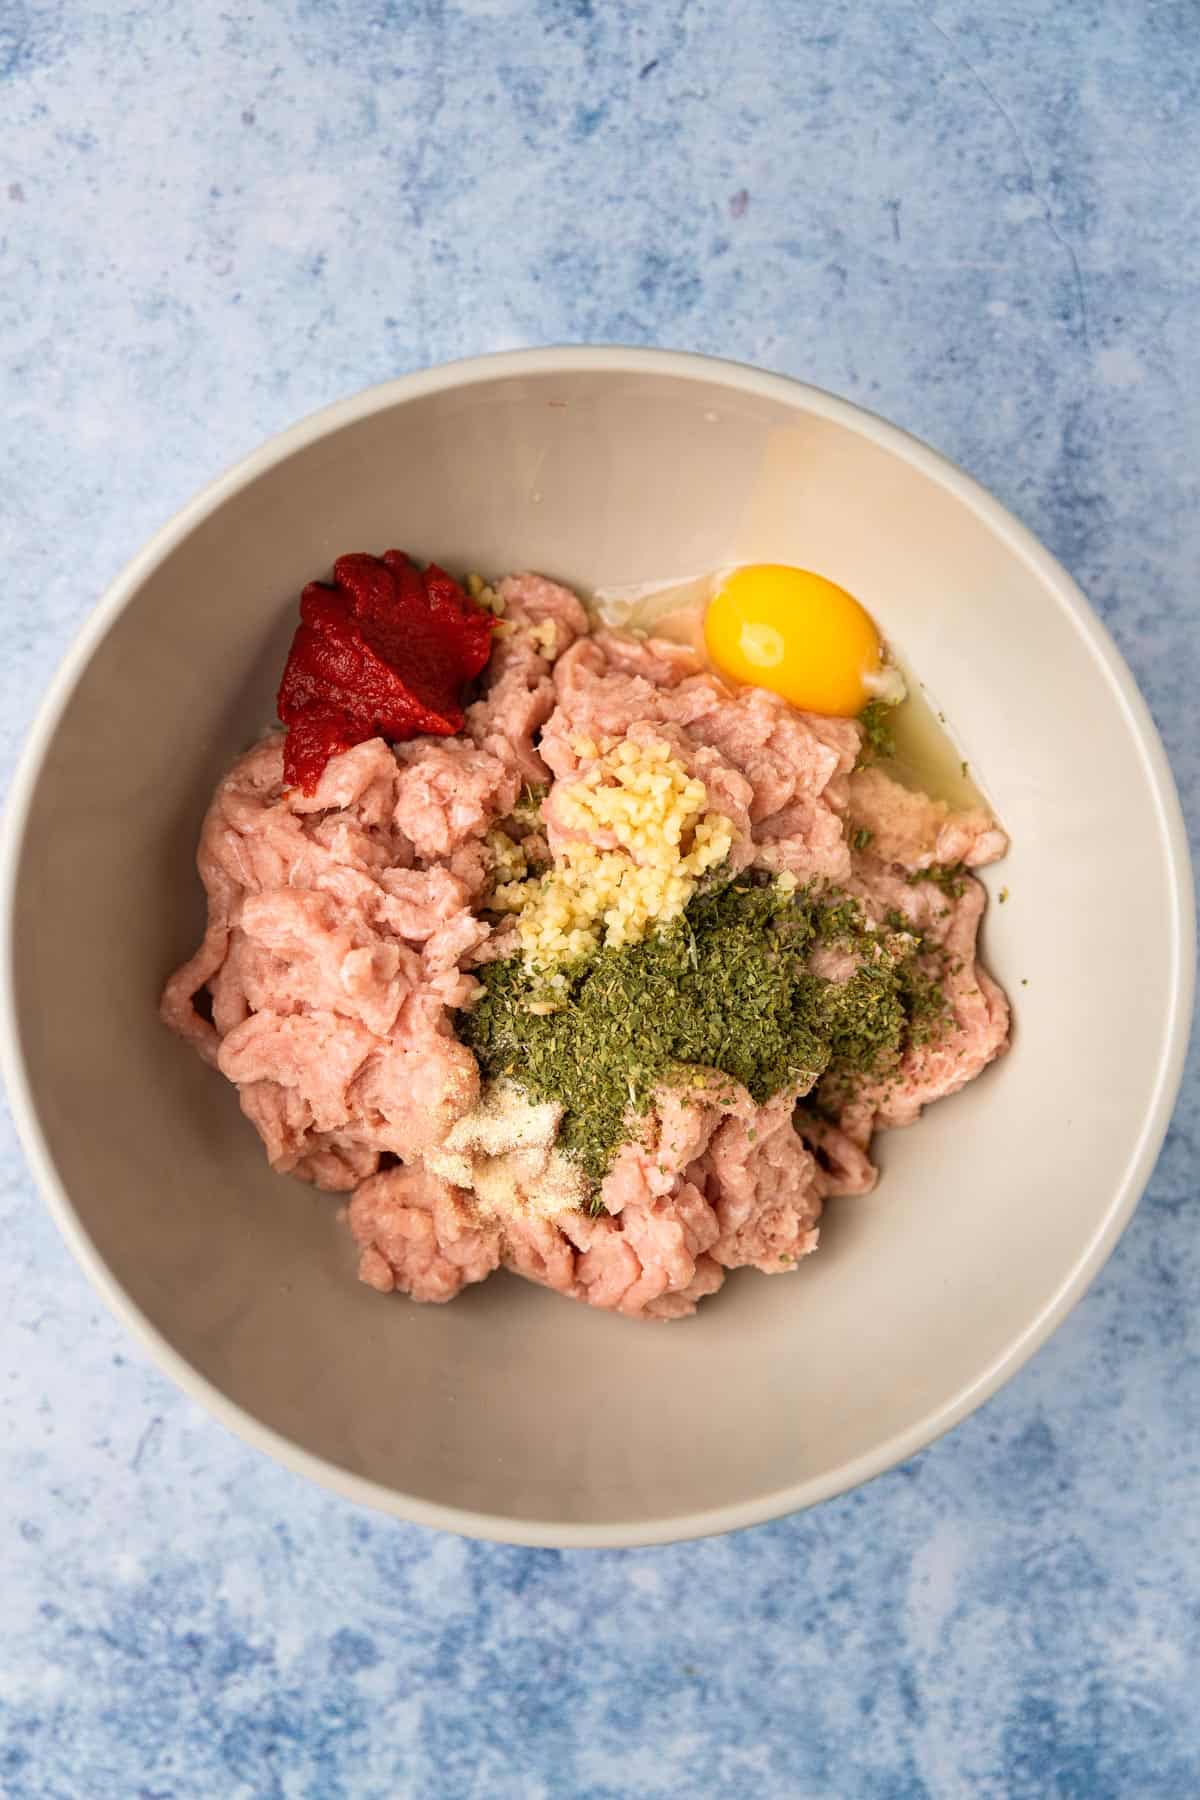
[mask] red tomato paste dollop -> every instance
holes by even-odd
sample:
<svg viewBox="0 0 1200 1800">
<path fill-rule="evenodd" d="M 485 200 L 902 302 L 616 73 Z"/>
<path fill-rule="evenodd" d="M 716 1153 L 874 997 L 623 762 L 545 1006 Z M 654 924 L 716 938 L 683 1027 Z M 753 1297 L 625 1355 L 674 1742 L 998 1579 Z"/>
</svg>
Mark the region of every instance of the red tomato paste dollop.
<svg viewBox="0 0 1200 1800">
<path fill-rule="evenodd" d="M 434 563 L 420 571 L 402 551 L 388 550 L 381 559 L 365 553 L 346 554 L 335 561 L 333 585 L 313 581 L 302 590 L 300 623 L 291 646 L 278 695 L 278 715 L 288 729 L 284 755 L 285 782 L 312 795 L 329 758 L 375 736 L 399 742 L 421 735 L 452 736 L 463 729 L 462 688 L 485 667 L 492 647 L 493 615 L 474 604 L 457 582 Z"/>
</svg>

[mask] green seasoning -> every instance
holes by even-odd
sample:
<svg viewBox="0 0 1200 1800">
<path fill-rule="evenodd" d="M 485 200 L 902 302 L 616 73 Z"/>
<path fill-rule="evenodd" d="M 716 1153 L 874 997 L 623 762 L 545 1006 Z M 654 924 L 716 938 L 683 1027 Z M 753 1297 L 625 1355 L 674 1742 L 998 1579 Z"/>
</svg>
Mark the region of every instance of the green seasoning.
<svg viewBox="0 0 1200 1800">
<path fill-rule="evenodd" d="M 961 861 L 953 864 L 941 865 L 934 863 L 907 876 L 906 880 L 909 886 L 924 882 L 932 883 L 951 899 L 959 899 L 965 890 L 966 869 Z"/>
<path fill-rule="evenodd" d="M 743 1085 L 759 1104 L 784 1087 L 813 1081 L 826 1070 L 858 1075 L 885 1070 L 931 1014 L 918 964 L 923 948 L 912 935 L 870 931 L 855 901 L 743 878 L 697 895 L 671 927 L 637 944 L 602 951 L 566 970 L 564 1003 L 547 1012 L 520 958 L 501 960 L 479 970 L 484 996 L 458 1027 L 488 1076 L 510 1075 L 536 1100 L 557 1099 L 566 1109 L 559 1146 L 597 1182 L 630 1132 L 630 1119 L 647 1113 L 655 1087 L 689 1069 L 717 1070 Z M 810 954 L 820 944 L 850 953 L 854 965 L 844 981 L 824 980 L 809 969 Z"/>
<path fill-rule="evenodd" d="M 890 708 L 884 701 L 872 700 L 859 715 L 858 721 L 863 733 L 863 741 L 856 767 L 866 767 L 877 761 L 893 759 L 896 754 L 896 745 L 889 718 Z"/>
<path fill-rule="evenodd" d="M 952 1022 L 953 1014 L 941 980 L 945 959 L 941 951 L 925 949 L 920 943 L 916 950 L 901 961 L 897 969 L 899 995 L 906 1021 L 906 1041 L 917 1046 L 933 1042 L 942 1037 Z M 936 972 L 930 973 L 931 964 Z"/>
<path fill-rule="evenodd" d="M 512 811 L 512 818 L 520 824 L 532 829 L 541 827 L 541 804 L 549 789 L 549 784 L 533 784 L 526 782 L 523 786 L 521 794 Z"/>
</svg>

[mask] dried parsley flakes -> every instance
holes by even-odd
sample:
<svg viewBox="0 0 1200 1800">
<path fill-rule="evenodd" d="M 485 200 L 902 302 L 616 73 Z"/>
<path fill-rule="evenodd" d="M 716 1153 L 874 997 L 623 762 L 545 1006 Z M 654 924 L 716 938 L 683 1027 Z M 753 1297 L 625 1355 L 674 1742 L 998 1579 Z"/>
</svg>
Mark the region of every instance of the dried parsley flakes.
<svg viewBox="0 0 1200 1800">
<path fill-rule="evenodd" d="M 964 892 L 967 872 L 962 861 L 951 864 L 943 865 L 935 863 L 911 873 L 904 878 L 909 886 L 925 882 L 932 883 L 951 899 L 959 899 Z"/>
<path fill-rule="evenodd" d="M 868 767 L 876 761 L 893 759 L 896 754 L 896 745 L 889 718 L 891 708 L 882 700 L 871 700 L 857 717 L 863 733 L 863 740 L 856 767 Z"/>
<path fill-rule="evenodd" d="M 778 884 L 744 876 L 696 895 L 677 922 L 637 944 L 601 951 L 561 972 L 566 989 L 555 1011 L 530 1010 L 540 999 L 537 982 L 518 957 L 497 961 L 479 970 L 484 993 L 474 1011 L 460 1016 L 459 1029 L 489 1078 L 508 1074 L 536 1100 L 555 1099 L 566 1108 L 559 1145 L 598 1183 L 635 1120 L 648 1112 L 655 1088 L 689 1068 L 715 1069 L 741 1084 L 759 1104 L 784 1087 L 815 1081 L 826 1069 L 858 1076 L 891 1066 L 910 1037 L 924 1031 L 936 1008 L 915 961 L 922 947 L 912 936 L 872 932 L 854 900 L 804 890 L 788 893 Z M 857 964 L 844 982 L 824 979 L 809 970 L 810 953 L 817 944 L 836 945 L 850 952 Z"/>
</svg>

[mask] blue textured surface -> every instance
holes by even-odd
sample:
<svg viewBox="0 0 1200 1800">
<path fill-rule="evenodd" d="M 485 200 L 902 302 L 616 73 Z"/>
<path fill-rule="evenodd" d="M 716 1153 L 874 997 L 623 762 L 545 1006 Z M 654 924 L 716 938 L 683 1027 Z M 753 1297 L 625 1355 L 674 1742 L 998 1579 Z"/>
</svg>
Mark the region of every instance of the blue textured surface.
<svg viewBox="0 0 1200 1800">
<path fill-rule="evenodd" d="M 197 485 L 272 430 L 364 383 L 455 354 L 555 340 L 626 340 L 711 350 L 796 373 L 863 401 L 927 437 L 991 486 L 1064 559 L 1107 619 L 1154 708 L 1196 824 L 1200 534 L 1200 18 L 1193 0 L 810 5 L 778 0 L 634 0 L 286 0 L 253 9 L 0 0 L 0 417 L 0 754 L 9 768 L 52 667 L 104 583 Z M 1192 1796 L 1200 1790 L 1200 1277 L 1195 1204 L 1200 1089 L 1195 1066 L 1147 1199 L 1101 1280 L 1056 1338 L 997 1400 L 917 1461 L 837 1504 L 733 1539 L 651 1552 L 565 1555 L 475 1546 L 362 1515 L 256 1457 L 181 1398 L 132 1348 L 86 1287 L 40 1206 L 7 1122 L 0 1147 L 0 1792 L 6 1800 L 591 1796 Z"/>
</svg>

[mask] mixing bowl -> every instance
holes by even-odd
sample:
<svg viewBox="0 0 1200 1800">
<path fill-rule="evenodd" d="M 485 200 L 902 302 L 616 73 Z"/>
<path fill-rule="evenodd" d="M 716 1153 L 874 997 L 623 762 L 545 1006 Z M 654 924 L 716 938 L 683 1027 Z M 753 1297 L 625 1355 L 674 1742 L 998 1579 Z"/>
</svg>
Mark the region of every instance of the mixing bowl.
<svg viewBox="0 0 1200 1800">
<path fill-rule="evenodd" d="M 12 791 L 4 850 L 4 1063 L 29 1160 L 67 1241 L 106 1300 L 182 1387 L 252 1443 L 347 1496 L 427 1524 L 518 1542 L 567 1546 L 651 1543 L 742 1526 L 821 1500 L 909 1456 L 974 1408 L 1019 1367 L 1079 1298 L 1111 1250 L 1153 1165 L 1176 1089 L 1190 1010 L 1194 934 L 1187 855 L 1175 792 L 1148 713 L 1102 627 L 1057 562 L 975 482 L 893 426 L 823 392 L 749 368 L 689 356 L 617 349 L 563 349 L 485 358 L 412 375 L 331 407 L 273 440 L 203 492 L 137 556 L 90 617 L 34 728 Z M 877 1193 L 831 1205 L 818 1255 L 778 1280 L 742 1271 L 689 1322 L 638 1326 L 501 1275 L 447 1307 L 420 1306 L 359 1287 L 337 1199 L 271 1174 L 232 1088 L 165 1032 L 155 1013 L 162 978 L 197 942 L 204 910 L 193 861 L 200 818 L 218 775 L 268 721 L 301 586 L 346 550 L 398 546 L 464 571 L 535 568 L 587 589 L 671 580 L 740 562 L 777 561 L 817 568 L 861 598 L 948 717 L 1014 841 L 993 882 L 984 953 L 1016 1003 L 1012 1052 L 969 1089 L 881 1143 Z"/>
</svg>

